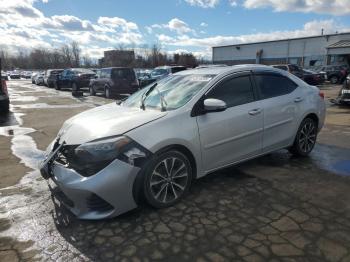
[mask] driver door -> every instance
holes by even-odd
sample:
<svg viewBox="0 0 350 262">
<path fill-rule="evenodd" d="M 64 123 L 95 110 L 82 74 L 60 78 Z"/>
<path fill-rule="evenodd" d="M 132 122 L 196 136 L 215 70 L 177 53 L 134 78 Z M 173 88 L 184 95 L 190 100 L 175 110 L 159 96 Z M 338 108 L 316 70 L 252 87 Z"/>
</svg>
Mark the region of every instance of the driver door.
<svg viewBox="0 0 350 262">
<path fill-rule="evenodd" d="M 227 106 L 226 111 L 207 113 L 197 116 L 197 121 L 200 138 L 203 165 L 206 173 L 233 163 L 240 161 L 262 153 L 263 124 L 263 111 L 260 101 L 256 101 L 256 93 L 253 88 L 250 72 L 245 73 L 235 74 L 224 79 L 208 92 L 205 97 L 219 99 L 225 102 Z"/>
</svg>

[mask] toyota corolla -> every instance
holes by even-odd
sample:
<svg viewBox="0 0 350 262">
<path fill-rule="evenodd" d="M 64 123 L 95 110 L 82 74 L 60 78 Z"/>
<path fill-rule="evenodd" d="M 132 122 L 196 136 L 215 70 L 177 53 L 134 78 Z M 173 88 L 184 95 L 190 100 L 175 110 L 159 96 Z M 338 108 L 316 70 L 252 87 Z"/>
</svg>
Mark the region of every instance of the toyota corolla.
<svg viewBox="0 0 350 262">
<path fill-rule="evenodd" d="M 113 103 L 81 113 L 66 121 L 53 142 L 48 146 L 46 159 L 41 163 L 41 173 L 44 178 L 53 180 L 58 189 L 55 194 L 59 200 L 81 219 L 98 219 L 116 216 L 135 208 L 142 199 L 155 208 L 169 207 L 180 201 L 188 191 L 192 181 L 216 170 L 278 150 L 285 149 L 298 156 L 307 156 L 312 150 L 316 142 L 317 135 L 323 125 L 325 116 L 325 106 L 323 95 L 317 87 L 311 86 L 287 72 L 267 66 L 255 65 L 243 65 L 228 67 L 212 67 L 182 71 L 152 84 L 137 92 L 121 103 Z"/>
</svg>

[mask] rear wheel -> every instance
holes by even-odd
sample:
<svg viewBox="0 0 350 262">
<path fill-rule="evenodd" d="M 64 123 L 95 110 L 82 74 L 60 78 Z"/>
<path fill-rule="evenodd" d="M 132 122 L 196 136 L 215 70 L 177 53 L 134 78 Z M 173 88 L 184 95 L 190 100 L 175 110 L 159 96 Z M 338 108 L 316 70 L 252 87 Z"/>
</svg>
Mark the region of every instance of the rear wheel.
<svg viewBox="0 0 350 262">
<path fill-rule="evenodd" d="M 106 98 L 111 98 L 110 88 L 109 87 L 105 87 L 105 91 L 104 89 L 105 92 L 104 93 Z"/>
<path fill-rule="evenodd" d="M 152 206 L 156 208 L 163 208 L 171 206 L 180 201 L 190 188 L 192 177 L 192 169 L 188 158 L 180 152 L 175 150 L 171 150 L 157 156 L 152 160 L 150 162 L 145 169 L 143 181 L 143 191 L 146 201 Z"/>
<path fill-rule="evenodd" d="M 330 77 L 330 82 L 333 84 L 337 84 L 339 80 L 338 76 L 335 75 Z"/>
<path fill-rule="evenodd" d="M 289 150 L 292 154 L 299 156 L 307 156 L 313 149 L 316 142 L 317 136 L 317 125 L 316 121 L 310 118 L 305 118 L 302 122 L 299 128 L 293 145 Z"/>
<path fill-rule="evenodd" d="M 89 89 L 90 96 L 95 96 L 96 94 L 95 90 L 93 86 L 90 86 Z"/>
</svg>

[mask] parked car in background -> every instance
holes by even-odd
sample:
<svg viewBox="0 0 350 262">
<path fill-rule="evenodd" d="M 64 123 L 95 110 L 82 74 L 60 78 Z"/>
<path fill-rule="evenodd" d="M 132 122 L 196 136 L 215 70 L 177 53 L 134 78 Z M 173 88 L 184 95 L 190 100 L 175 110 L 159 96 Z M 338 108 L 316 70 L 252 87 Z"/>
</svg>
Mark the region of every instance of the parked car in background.
<svg viewBox="0 0 350 262">
<path fill-rule="evenodd" d="M 108 98 L 121 94 L 131 94 L 139 89 L 139 83 L 137 79 L 135 71 L 131 68 L 121 67 L 112 67 L 108 68 L 103 68 L 99 71 L 95 79 L 91 81 L 89 87 L 90 91 L 90 95 L 94 95 L 97 93 L 102 93 Z"/>
<path fill-rule="evenodd" d="M 37 76 L 39 73 L 40 72 L 33 72 L 31 76 L 31 80 L 32 84 L 35 84 L 35 80 Z"/>
<path fill-rule="evenodd" d="M 45 71 L 44 80 L 44 85 L 49 86 L 47 87 L 52 88 L 54 87 L 54 84 L 57 80 L 58 76 L 62 71 L 63 73 L 63 69 L 50 69 Z"/>
<path fill-rule="evenodd" d="M 318 73 L 314 71 L 306 69 L 303 69 L 304 80 L 303 78 L 303 80 L 307 83 L 311 85 L 320 85 L 324 83 L 326 79 L 326 78 L 325 74 L 321 73 Z"/>
<path fill-rule="evenodd" d="M 83 68 L 71 68 L 69 69 L 65 69 L 60 73 L 57 76 L 56 80 L 53 80 L 53 84 L 55 88 L 55 89 L 59 90 L 63 88 L 67 88 L 72 89 L 73 92 L 79 91 L 79 89 L 85 87 L 89 87 L 90 81 L 91 79 L 95 77 L 96 73 L 91 70 Z"/>
<path fill-rule="evenodd" d="M 152 80 L 151 75 L 151 70 L 139 70 L 137 71 L 136 72 L 137 78 L 139 82 L 140 87 L 143 87 L 155 81 L 156 80 Z"/>
<path fill-rule="evenodd" d="M 61 199 L 62 203 L 81 219 L 99 219 L 117 216 L 137 207 L 142 199 L 155 208 L 164 208 L 175 205 L 184 197 L 189 190 L 192 180 L 200 178 L 214 171 L 285 148 L 297 156 L 307 156 L 313 149 L 325 118 L 325 104 L 323 95 L 317 87 L 311 86 L 293 75 L 263 65 L 242 65 L 229 67 L 196 69 L 180 72 L 147 87 L 134 94 L 119 105 L 112 103 L 82 113 L 66 121 L 46 152 L 47 158 L 42 162 L 40 170 L 44 179 L 53 179 L 64 195 Z"/>
<path fill-rule="evenodd" d="M 9 97 L 7 89 L 6 78 L 8 76 L 3 76 L 1 73 L 0 84 L 0 114 L 3 113 L 7 113 L 9 110 Z"/>
<path fill-rule="evenodd" d="M 2 71 L 1 72 L 1 79 L 8 80 L 9 80 L 9 78 L 6 72 Z"/>
<path fill-rule="evenodd" d="M 153 69 L 151 73 L 151 78 L 153 81 L 161 79 L 171 74 L 173 74 L 187 69 L 186 67 L 182 66 L 161 66 Z"/>
<path fill-rule="evenodd" d="M 32 72 L 28 71 L 23 71 L 20 73 L 20 77 L 26 79 L 30 79 L 32 74 Z"/>
<path fill-rule="evenodd" d="M 303 71 L 301 67 L 297 65 L 293 64 L 280 64 L 278 65 L 272 65 L 272 67 L 284 70 L 285 71 L 287 71 L 292 74 L 295 75 L 301 79 L 305 78 L 304 77 Z"/>
<path fill-rule="evenodd" d="M 343 83 L 343 82 L 348 74 L 348 70 L 347 66 L 341 65 L 328 65 L 320 68 L 319 72 L 325 72 L 327 77 L 327 80 L 331 82 L 333 84 Z"/>
<path fill-rule="evenodd" d="M 37 74 L 34 79 L 35 79 L 34 81 L 36 85 L 44 85 L 44 74 L 45 73 L 41 72 Z"/>
<path fill-rule="evenodd" d="M 10 73 L 10 79 L 20 79 L 21 77 L 19 72 L 17 71 L 13 71 L 11 72 Z"/>
</svg>

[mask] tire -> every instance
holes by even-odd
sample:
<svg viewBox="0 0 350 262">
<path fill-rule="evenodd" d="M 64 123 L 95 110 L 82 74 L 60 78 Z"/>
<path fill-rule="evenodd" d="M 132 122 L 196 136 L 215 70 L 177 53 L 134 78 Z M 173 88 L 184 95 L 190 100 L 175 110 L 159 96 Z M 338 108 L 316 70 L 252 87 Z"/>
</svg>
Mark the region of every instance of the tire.
<svg viewBox="0 0 350 262">
<path fill-rule="evenodd" d="M 156 208 L 164 208 L 169 207 L 179 202 L 186 194 L 190 188 L 192 177 L 192 170 L 191 165 L 187 157 L 177 150 L 172 150 L 156 155 L 155 155 L 147 165 L 141 175 L 143 180 L 141 184 L 142 185 L 143 195 L 148 204 Z"/>
<path fill-rule="evenodd" d="M 111 98 L 110 89 L 109 87 L 105 87 L 104 91 L 104 95 L 105 97 L 110 99 Z"/>
<path fill-rule="evenodd" d="M 60 90 L 60 87 L 58 83 L 56 82 L 54 83 L 54 87 L 56 90 Z"/>
<path fill-rule="evenodd" d="M 96 94 L 95 90 L 93 86 L 90 86 L 89 89 L 90 96 L 95 96 Z"/>
<path fill-rule="evenodd" d="M 72 92 L 76 92 L 79 91 L 79 88 L 76 83 L 72 83 L 71 86 L 71 88 Z"/>
<path fill-rule="evenodd" d="M 9 113 L 9 102 L 8 100 L 4 100 L 4 101 L 0 103 L 0 114 L 5 114 Z"/>
<path fill-rule="evenodd" d="M 310 118 L 305 118 L 300 125 L 294 141 L 293 145 L 289 150 L 293 155 L 300 156 L 304 157 L 310 154 L 313 149 L 317 139 L 317 125 L 316 121 Z"/>
<path fill-rule="evenodd" d="M 340 81 L 339 80 L 338 76 L 334 75 L 330 77 L 330 80 L 331 84 L 336 84 Z"/>
</svg>

